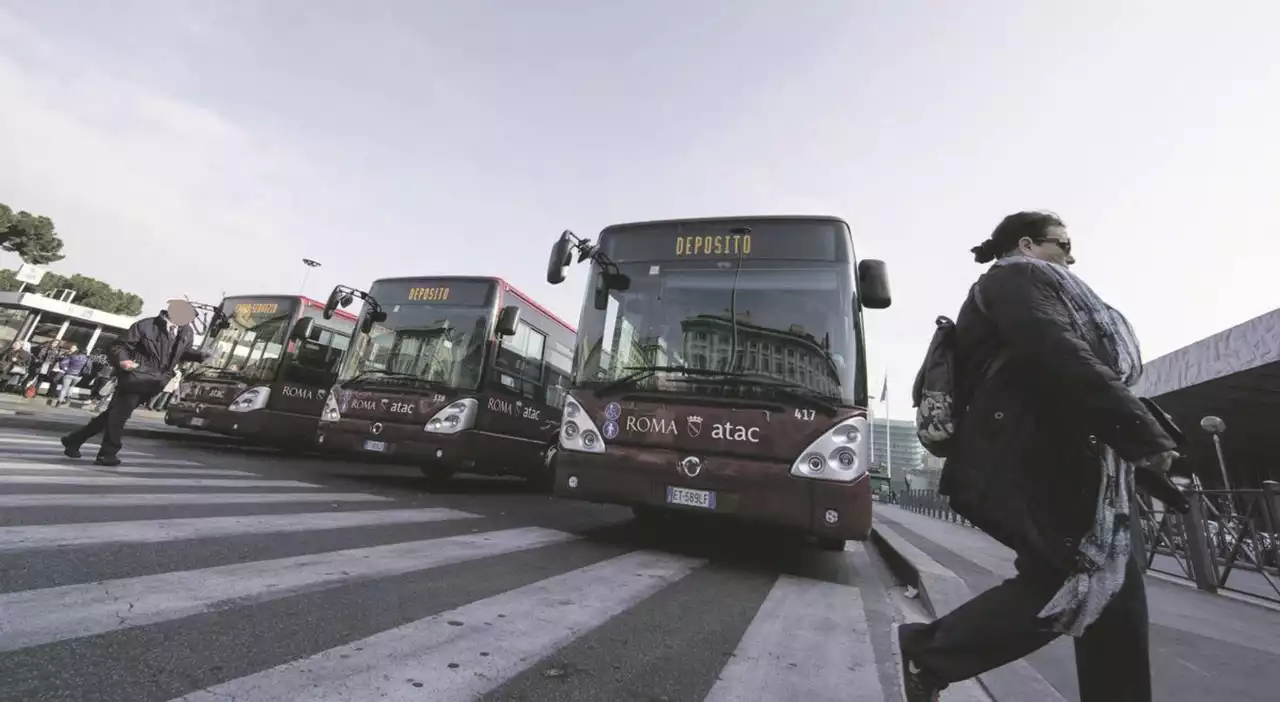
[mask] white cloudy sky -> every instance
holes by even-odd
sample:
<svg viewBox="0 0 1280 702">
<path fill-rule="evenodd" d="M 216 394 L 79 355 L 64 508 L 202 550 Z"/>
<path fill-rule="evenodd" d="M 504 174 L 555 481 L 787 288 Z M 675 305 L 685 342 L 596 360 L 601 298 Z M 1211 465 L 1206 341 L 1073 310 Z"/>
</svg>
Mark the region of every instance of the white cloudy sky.
<svg viewBox="0 0 1280 702">
<path fill-rule="evenodd" d="M 586 235 L 614 222 L 684 216 L 790 212 L 837 214 L 852 223 L 859 255 L 888 260 L 897 301 L 889 311 L 868 313 L 873 386 L 889 371 L 893 416 L 909 416 L 907 389 L 938 312 L 952 314 L 980 267 L 967 254 L 1006 213 L 1026 208 L 1054 208 L 1071 226 L 1083 275 L 1135 321 L 1150 358 L 1276 307 L 1276 210 L 1280 202 L 1280 42 L 1275 40 L 1280 4 L 1256 0 L 1226 3 L 1109 1 L 707 0 L 676 2 L 353 0 L 0 0 L 0 202 L 54 217 L 70 254 L 55 270 L 90 274 L 145 296 L 149 312 L 168 296 L 299 290 L 303 255 L 323 261 L 305 291 L 320 298 L 337 282 L 361 286 L 389 274 L 500 274 L 572 320 L 582 293 L 582 268 L 555 289 L 543 281 L 547 248 L 564 227 Z"/>
</svg>

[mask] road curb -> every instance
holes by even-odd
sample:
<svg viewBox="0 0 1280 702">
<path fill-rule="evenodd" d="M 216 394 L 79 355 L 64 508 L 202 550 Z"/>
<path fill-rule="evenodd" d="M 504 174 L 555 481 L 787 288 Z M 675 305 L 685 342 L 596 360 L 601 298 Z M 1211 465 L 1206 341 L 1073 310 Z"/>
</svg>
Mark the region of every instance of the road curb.
<svg viewBox="0 0 1280 702">
<path fill-rule="evenodd" d="M 878 523 L 873 526 L 870 539 L 895 576 L 918 591 L 921 603 L 932 618 L 936 619 L 971 599 L 973 594 L 966 583 L 958 576 L 938 563 L 900 535 L 889 524 Z M 1025 660 L 1019 660 L 979 676 L 976 680 L 994 700 L 1053 702 L 1067 702 L 1060 692 L 1050 684 Z"/>
<path fill-rule="evenodd" d="M 222 445 L 247 445 L 243 439 L 210 433 L 203 433 L 179 429 L 166 429 L 126 425 L 123 432 L 127 437 Z M 83 420 L 55 419 L 25 414 L 20 411 L 0 411 L 0 428 L 6 427 L 51 432 L 65 432 L 88 421 L 88 415 Z"/>
</svg>

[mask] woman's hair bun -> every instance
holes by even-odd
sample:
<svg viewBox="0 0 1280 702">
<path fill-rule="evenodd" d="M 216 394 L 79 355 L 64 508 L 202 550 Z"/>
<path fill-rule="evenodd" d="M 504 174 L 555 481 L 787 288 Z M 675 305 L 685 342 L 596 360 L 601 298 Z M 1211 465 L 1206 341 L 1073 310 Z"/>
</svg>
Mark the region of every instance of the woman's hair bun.
<svg viewBox="0 0 1280 702">
<path fill-rule="evenodd" d="M 988 263 L 992 261 L 997 257 L 996 243 L 993 239 L 988 239 L 981 244 L 972 248 L 971 251 L 974 255 L 975 261 L 980 264 Z"/>
</svg>

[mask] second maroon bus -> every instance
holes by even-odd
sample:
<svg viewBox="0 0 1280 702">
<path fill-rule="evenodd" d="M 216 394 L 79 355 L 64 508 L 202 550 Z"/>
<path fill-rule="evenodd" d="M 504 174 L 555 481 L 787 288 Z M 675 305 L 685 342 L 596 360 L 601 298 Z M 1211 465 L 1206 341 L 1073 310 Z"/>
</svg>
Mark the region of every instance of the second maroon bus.
<svg viewBox="0 0 1280 702">
<path fill-rule="evenodd" d="M 548 486 L 574 343 L 574 329 L 502 279 L 494 277 L 415 277 L 378 280 L 366 291 L 339 286 L 330 298 L 329 310 L 363 299 L 358 328 L 321 414 L 317 439 L 321 448 L 416 465 L 433 481 L 444 481 L 456 473 L 522 476 Z"/>
</svg>

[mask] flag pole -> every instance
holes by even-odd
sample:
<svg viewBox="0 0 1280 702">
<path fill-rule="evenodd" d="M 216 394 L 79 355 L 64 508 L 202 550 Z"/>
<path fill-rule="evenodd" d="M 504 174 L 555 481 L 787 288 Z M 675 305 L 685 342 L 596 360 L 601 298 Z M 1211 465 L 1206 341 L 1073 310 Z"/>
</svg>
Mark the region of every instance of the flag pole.
<svg viewBox="0 0 1280 702">
<path fill-rule="evenodd" d="M 891 440 L 892 438 L 890 422 L 890 408 L 888 395 L 887 376 L 886 370 L 884 384 L 882 394 L 882 399 L 885 405 L 885 427 L 886 449 L 886 470 L 888 478 L 892 483 L 892 459 Z"/>
</svg>

